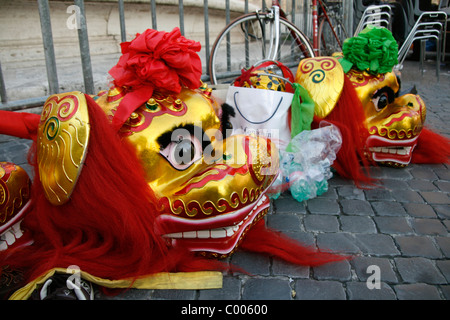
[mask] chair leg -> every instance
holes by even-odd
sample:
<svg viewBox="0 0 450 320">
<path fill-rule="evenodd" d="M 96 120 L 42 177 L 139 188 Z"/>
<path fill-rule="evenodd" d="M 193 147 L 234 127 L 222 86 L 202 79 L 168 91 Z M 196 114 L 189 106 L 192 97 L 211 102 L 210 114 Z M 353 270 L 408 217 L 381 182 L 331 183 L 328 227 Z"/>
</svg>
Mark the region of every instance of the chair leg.
<svg viewBox="0 0 450 320">
<path fill-rule="evenodd" d="M 426 54 L 426 41 L 427 40 L 424 39 L 420 40 L 420 52 L 419 57 L 420 55 L 420 66 L 422 77 L 424 74 L 424 62 Z"/>
<path fill-rule="evenodd" d="M 438 82 L 439 82 L 440 78 L 440 73 L 441 55 L 441 41 L 440 36 L 436 41 L 436 55 L 437 53 L 436 60 L 436 74 Z"/>
</svg>

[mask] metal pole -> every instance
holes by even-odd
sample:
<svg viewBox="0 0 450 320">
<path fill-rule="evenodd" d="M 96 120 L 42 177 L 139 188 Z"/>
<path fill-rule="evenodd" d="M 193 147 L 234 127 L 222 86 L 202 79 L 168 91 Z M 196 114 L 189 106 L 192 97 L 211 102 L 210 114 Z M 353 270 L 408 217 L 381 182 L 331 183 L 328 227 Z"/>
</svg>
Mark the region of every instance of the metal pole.
<svg viewBox="0 0 450 320">
<path fill-rule="evenodd" d="M 205 34 L 205 49 L 206 61 L 206 65 L 209 65 L 210 46 L 209 43 L 209 17 L 208 4 L 208 0 L 204 0 L 204 14 Z"/>
<path fill-rule="evenodd" d="M 1 66 L 1 62 L 0 65 L 0 93 L 1 101 L 2 103 L 6 103 L 8 101 L 7 96 L 6 87 L 5 83 Z"/>
<path fill-rule="evenodd" d="M 349 0 L 342 0 L 343 2 L 342 8 L 343 18 L 344 27 L 347 32 L 347 35 L 351 36 L 354 32 L 353 19 L 354 14 L 353 1 Z"/>
<path fill-rule="evenodd" d="M 95 93 L 92 70 L 90 54 L 89 43 L 87 28 L 85 13 L 84 4 L 84 0 L 75 0 L 74 2 L 80 9 L 80 26 L 78 30 L 79 43 L 84 81 L 85 87 L 85 93 L 89 94 L 93 94 Z"/>
<path fill-rule="evenodd" d="M 124 6 L 124 2 L 123 0 L 119 0 L 118 2 L 119 6 L 119 16 L 120 22 L 121 36 L 121 40 L 122 42 L 126 42 L 126 32 L 125 21 Z"/>
<path fill-rule="evenodd" d="M 227 71 L 231 71 L 231 46 L 230 42 L 231 38 L 230 37 L 230 33 L 227 33 L 226 36 L 226 40 L 227 46 L 226 44 L 227 56 Z M 226 24 L 227 26 L 230 22 L 230 0 L 226 0 Z"/>
<path fill-rule="evenodd" d="M 183 0 L 179 0 L 179 15 L 180 31 L 183 36 L 184 36 L 185 32 L 184 31 L 184 13 Z"/>
<path fill-rule="evenodd" d="M 291 20 L 294 25 L 296 24 L 295 18 L 296 12 L 296 1 L 294 0 L 292 0 L 291 6 L 292 4 L 291 13 Z"/>
<path fill-rule="evenodd" d="M 151 0 L 151 5 L 152 21 L 152 28 L 155 30 L 157 30 L 157 25 L 156 8 L 156 0 Z"/>
<path fill-rule="evenodd" d="M 52 29 L 51 25 L 49 4 L 48 0 L 38 0 L 38 7 L 40 18 L 41 30 L 42 34 L 45 57 L 47 73 L 48 82 L 49 86 L 49 93 L 54 94 L 58 93 L 59 89 L 55 55 L 53 42 Z"/>
</svg>

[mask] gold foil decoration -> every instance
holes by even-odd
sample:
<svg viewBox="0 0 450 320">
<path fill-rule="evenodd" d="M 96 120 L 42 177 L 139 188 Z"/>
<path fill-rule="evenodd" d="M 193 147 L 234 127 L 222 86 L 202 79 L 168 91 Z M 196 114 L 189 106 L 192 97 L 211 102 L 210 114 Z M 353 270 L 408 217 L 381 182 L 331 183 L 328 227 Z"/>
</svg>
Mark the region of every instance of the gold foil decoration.
<svg viewBox="0 0 450 320">
<path fill-rule="evenodd" d="M 79 92 L 73 92 L 61 94 L 53 95 L 48 98 L 43 108 L 38 130 L 37 149 L 38 162 L 40 179 L 47 199 L 54 205 L 62 205 L 68 201 L 73 191 L 82 168 L 87 151 L 90 129 L 88 111 L 85 97 L 83 93 Z"/>
<path fill-rule="evenodd" d="M 300 63 L 295 77 L 295 81 L 303 86 L 309 93 L 311 97 L 315 102 L 315 115 L 321 118 L 325 118 L 334 108 L 342 92 L 344 84 L 344 72 L 339 62 L 335 58 L 329 57 L 320 57 L 316 58 L 311 58 L 303 59 Z"/>
<path fill-rule="evenodd" d="M 9 162 L 0 162 L 0 226 L 4 225 L 20 212 L 20 211 L 28 201 L 30 197 L 30 186 L 31 182 L 28 175 L 24 169 Z"/>
</svg>

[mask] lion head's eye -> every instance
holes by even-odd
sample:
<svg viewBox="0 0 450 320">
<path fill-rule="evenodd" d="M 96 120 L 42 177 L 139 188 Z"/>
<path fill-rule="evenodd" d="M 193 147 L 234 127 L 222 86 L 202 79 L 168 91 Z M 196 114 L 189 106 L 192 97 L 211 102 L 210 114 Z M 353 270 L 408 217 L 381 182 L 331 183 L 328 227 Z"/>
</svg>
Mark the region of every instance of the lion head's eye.
<svg viewBox="0 0 450 320">
<path fill-rule="evenodd" d="M 373 94 L 372 101 L 377 111 L 381 111 L 382 110 L 387 106 L 394 101 L 395 97 L 395 95 L 392 89 L 388 87 L 385 87 L 379 90 L 378 90 Z"/>
<path fill-rule="evenodd" d="M 185 133 L 177 136 L 164 148 L 160 152 L 165 158 L 175 169 L 180 170 L 185 170 L 191 166 L 195 162 L 202 158 L 202 145 L 200 141 L 193 135 L 189 133 Z"/>
<path fill-rule="evenodd" d="M 386 93 L 382 93 L 382 94 L 372 99 L 373 102 L 377 111 L 380 111 L 386 107 L 389 103 L 389 99 Z"/>
</svg>

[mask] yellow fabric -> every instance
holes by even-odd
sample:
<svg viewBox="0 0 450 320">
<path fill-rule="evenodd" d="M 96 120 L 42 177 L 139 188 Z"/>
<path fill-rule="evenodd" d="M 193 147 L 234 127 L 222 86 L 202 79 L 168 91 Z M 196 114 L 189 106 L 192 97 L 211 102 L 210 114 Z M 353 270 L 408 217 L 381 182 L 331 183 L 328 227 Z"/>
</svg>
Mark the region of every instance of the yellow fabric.
<svg viewBox="0 0 450 320">
<path fill-rule="evenodd" d="M 125 288 L 148 289 L 190 289 L 194 290 L 199 289 L 215 289 L 222 288 L 222 283 L 223 277 L 221 272 L 210 271 L 192 272 L 168 273 L 158 273 L 136 279 L 133 283 L 133 279 L 113 280 L 104 279 L 93 276 L 88 273 L 81 271 L 81 277 L 86 280 L 101 286 L 109 288 Z M 66 268 L 54 268 L 29 283 L 24 287 L 16 291 L 9 299 L 12 300 L 27 300 L 35 289 L 56 273 L 68 273 Z"/>
</svg>

